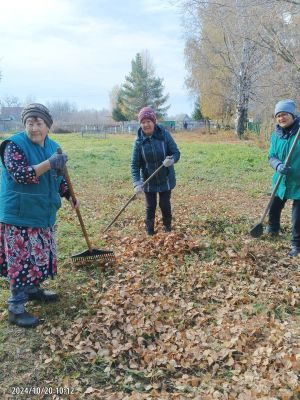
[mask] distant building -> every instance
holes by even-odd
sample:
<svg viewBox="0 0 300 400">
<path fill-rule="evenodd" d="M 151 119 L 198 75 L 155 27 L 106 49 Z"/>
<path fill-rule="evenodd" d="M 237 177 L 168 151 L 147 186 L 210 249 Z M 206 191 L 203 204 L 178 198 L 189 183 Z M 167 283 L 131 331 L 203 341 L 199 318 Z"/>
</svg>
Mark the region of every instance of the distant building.
<svg viewBox="0 0 300 400">
<path fill-rule="evenodd" d="M 183 118 L 183 122 L 187 122 L 188 123 L 194 120 L 186 114 Z"/>
<path fill-rule="evenodd" d="M 182 128 L 185 130 L 191 129 L 193 125 L 192 126 L 193 121 L 191 117 L 190 118 L 187 114 L 183 117 L 182 124 Z"/>
<path fill-rule="evenodd" d="M 0 116 L 1 119 L 9 119 L 14 121 L 21 122 L 21 114 L 23 107 L 19 107 L 13 106 L 15 107 L 2 106 Z"/>
<path fill-rule="evenodd" d="M 171 130 L 175 130 L 176 128 L 176 121 L 172 120 L 167 121 L 163 120 L 165 121 L 159 121 L 159 124 L 163 126 L 167 129 Z"/>
<path fill-rule="evenodd" d="M 6 131 L 19 129 L 22 125 L 21 120 L 21 114 L 23 107 L 18 107 L 14 106 L 14 107 L 3 106 L 1 107 L 0 116 L 0 130 L 2 131 Z"/>
</svg>

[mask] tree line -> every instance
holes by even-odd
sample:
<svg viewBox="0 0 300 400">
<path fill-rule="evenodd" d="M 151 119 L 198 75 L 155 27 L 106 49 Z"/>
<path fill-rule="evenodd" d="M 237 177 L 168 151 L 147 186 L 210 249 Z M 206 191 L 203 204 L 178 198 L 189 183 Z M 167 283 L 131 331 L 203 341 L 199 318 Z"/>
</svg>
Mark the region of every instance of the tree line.
<svg viewBox="0 0 300 400">
<path fill-rule="evenodd" d="M 68 101 L 52 101 L 45 104 L 52 114 L 54 122 L 52 129 L 53 132 L 68 131 L 68 128 L 71 132 L 76 127 L 83 127 L 87 125 L 104 125 L 111 124 L 114 122 L 111 116 L 111 110 L 106 109 L 104 108 L 100 110 L 90 109 L 78 110 L 76 104 Z M 23 101 L 15 96 L 3 96 L 0 101 L 0 107 L 23 107 L 28 104 L 36 101 L 35 97 L 30 96 Z"/>
<path fill-rule="evenodd" d="M 300 1 L 284 0 L 220 0 L 216 1 L 184 0 L 181 3 L 185 36 L 185 52 L 187 71 L 186 85 L 195 94 L 199 96 L 201 110 L 204 115 L 219 122 L 224 125 L 235 123 L 236 132 L 241 138 L 245 131 L 246 123 L 249 117 L 258 122 L 267 123 L 272 119 L 274 104 L 281 98 L 292 98 L 300 104 L 299 84 L 300 60 L 299 21 Z"/>
</svg>

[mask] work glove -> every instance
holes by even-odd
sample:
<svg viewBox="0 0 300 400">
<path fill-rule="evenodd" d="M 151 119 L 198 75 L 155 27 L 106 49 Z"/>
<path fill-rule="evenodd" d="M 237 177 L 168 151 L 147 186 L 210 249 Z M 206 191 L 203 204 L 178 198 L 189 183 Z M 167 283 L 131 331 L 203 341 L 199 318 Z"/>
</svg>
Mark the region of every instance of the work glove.
<svg viewBox="0 0 300 400">
<path fill-rule="evenodd" d="M 64 153 L 58 154 L 60 153 L 54 153 L 49 159 L 50 167 L 55 170 L 58 176 L 62 176 L 64 173 L 64 168 L 66 163 L 68 159 L 67 155 Z"/>
<path fill-rule="evenodd" d="M 286 166 L 284 163 L 282 163 L 278 165 L 276 169 L 278 173 L 279 172 L 282 175 L 287 175 L 289 172 L 291 168 L 291 167 Z"/>
<path fill-rule="evenodd" d="M 167 156 L 163 162 L 163 164 L 165 167 L 169 167 L 173 165 L 174 163 L 174 161 L 173 156 Z"/>
<path fill-rule="evenodd" d="M 134 188 L 134 192 L 136 195 L 136 197 L 141 197 L 139 196 L 143 193 L 143 189 L 142 185 L 136 185 Z"/>
</svg>

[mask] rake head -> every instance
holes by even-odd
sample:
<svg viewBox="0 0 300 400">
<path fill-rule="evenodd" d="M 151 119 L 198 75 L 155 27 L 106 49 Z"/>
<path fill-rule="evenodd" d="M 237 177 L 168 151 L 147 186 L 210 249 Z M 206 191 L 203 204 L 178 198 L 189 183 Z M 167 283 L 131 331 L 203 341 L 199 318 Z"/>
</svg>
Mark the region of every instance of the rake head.
<svg viewBox="0 0 300 400">
<path fill-rule="evenodd" d="M 257 224 L 251 228 L 250 232 L 249 232 L 252 237 L 257 238 L 261 236 L 262 236 L 263 232 L 263 227 L 262 223 L 259 223 Z"/>
<path fill-rule="evenodd" d="M 75 254 L 71 256 L 71 258 L 74 263 L 78 263 L 82 264 L 86 262 L 100 261 L 102 263 L 112 263 L 116 262 L 114 252 L 110 250 L 103 250 L 93 249 L 90 251 L 91 250 L 86 250 L 80 253 Z"/>
</svg>

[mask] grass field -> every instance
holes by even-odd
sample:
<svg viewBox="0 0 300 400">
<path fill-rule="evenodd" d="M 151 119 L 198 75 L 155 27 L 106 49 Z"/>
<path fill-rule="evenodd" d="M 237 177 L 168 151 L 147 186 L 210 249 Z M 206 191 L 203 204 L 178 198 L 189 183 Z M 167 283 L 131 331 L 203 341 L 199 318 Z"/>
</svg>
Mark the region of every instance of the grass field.
<svg viewBox="0 0 300 400">
<path fill-rule="evenodd" d="M 157 234 L 150 238 L 143 233 L 144 205 L 142 199 L 132 202 L 108 232 L 103 234 L 104 229 L 133 193 L 130 175 L 130 156 L 134 135 L 110 135 L 107 139 L 83 138 L 78 135 L 52 135 L 69 155 L 68 167 L 75 191 L 81 202 L 81 212 L 94 247 L 115 250 L 117 265 L 102 268 L 96 264 L 77 267 L 71 264 L 70 255 L 87 249 L 78 222 L 66 201 L 58 214 L 57 235 L 59 254 L 59 274 L 55 280 L 46 282 L 46 286 L 58 292 L 61 297 L 60 303 L 53 305 L 28 304 L 28 310 L 44 321 L 37 329 L 25 330 L 7 324 L 6 300 L 9 294 L 7 281 L 1 281 L 0 306 L 0 397 L 6 399 L 202 399 L 262 399 L 297 400 L 300 395 L 299 373 L 300 363 L 299 261 L 287 257 L 290 237 L 290 204 L 284 211 L 281 237 L 275 241 L 267 237 L 252 239 L 249 235 L 250 226 L 258 221 L 269 199 L 271 171 L 267 162 L 267 153 L 251 140 L 239 141 L 231 134 L 202 135 L 195 133 L 175 133 L 174 137 L 181 151 L 181 161 L 176 165 L 177 185 L 172 194 L 174 229 L 171 234 L 163 234 L 159 211 L 156 223 Z M 35 387 L 36 394 L 15 391 Z"/>
</svg>

